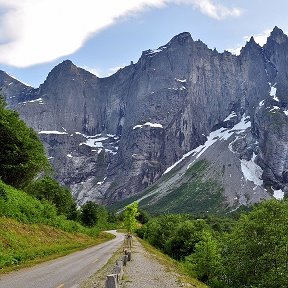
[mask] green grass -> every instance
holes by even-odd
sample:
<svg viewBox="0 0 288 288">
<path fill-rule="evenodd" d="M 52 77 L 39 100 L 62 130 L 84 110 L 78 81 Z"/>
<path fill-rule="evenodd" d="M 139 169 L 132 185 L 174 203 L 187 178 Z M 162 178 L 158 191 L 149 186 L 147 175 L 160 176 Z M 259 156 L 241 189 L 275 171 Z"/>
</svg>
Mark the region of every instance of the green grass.
<svg viewBox="0 0 288 288">
<path fill-rule="evenodd" d="M 0 273 L 1 273 L 31 265 L 65 255 L 75 251 L 83 249 L 109 240 L 115 237 L 111 234 L 105 233 L 100 233 L 96 238 L 82 233 L 71 233 L 42 224 L 27 224 L 16 221 L 18 220 L 2 217 L 0 219 Z"/>
<path fill-rule="evenodd" d="M 224 214 L 226 206 L 224 207 L 225 200 L 223 196 L 223 188 L 215 179 L 206 179 L 206 174 L 209 167 L 209 162 L 205 160 L 198 161 L 188 169 L 183 176 L 183 183 L 179 186 L 175 188 L 157 201 L 153 203 L 154 198 L 159 194 L 148 196 L 139 203 L 140 208 L 142 208 L 148 211 L 152 214 L 171 213 L 210 213 L 214 214 L 220 213 Z M 161 184 L 158 181 L 157 184 L 153 184 L 142 192 L 129 198 L 111 205 L 108 209 L 117 210 L 130 204 L 157 188 Z M 171 175 L 175 174 L 175 171 L 170 171 Z M 165 180 L 161 178 L 161 183 Z M 163 177 L 167 177 L 166 173 Z"/>
<path fill-rule="evenodd" d="M 67 254 L 111 239 L 112 235 L 100 233 L 99 227 L 88 228 L 75 221 L 67 220 L 64 215 L 58 215 L 55 206 L 47 202 L 42 202 L 20 190 L 14 188 L 0 181 L 0 271 L 5 271 L 10 270 L 27 265 L 31 265 Z"/>
<path fill-rule="evenodd" d="M 64 215 L 57 215 L 57 212 L 55 206 L 47 202 L 43 202 L 38 200 L 32 196 L 20 190 L 18 190 L 0 181 L 0 217 L 5 217 L 12 218 L 24 223 L 39 223 L 49 225 L 67 232 L 79 232 L 91 235 L 98 235 L 100 231 L 98 228 L 88 228 L 84 227 L 77 222 L 68 220 L 66 218 Z"/>
<path fill-rule="evenodd" d="M 192 165 L 186 172 L 184 176 L 185 182 L 180 185 L 151 205 L 150 203 L 154 196 L 148 197 L 141 202 L 141 208 L 142 207 L 152 213 L 156 212 L 161 213 L 219 213 L 226 209 L 222 206 L 225 201 L 223 194 L 223 187 L 213 179 L 206 180 L 204 177 L 206 170 L 209 166 L 208 162 L 204 160 L 201 160 Z"/>
</svg>

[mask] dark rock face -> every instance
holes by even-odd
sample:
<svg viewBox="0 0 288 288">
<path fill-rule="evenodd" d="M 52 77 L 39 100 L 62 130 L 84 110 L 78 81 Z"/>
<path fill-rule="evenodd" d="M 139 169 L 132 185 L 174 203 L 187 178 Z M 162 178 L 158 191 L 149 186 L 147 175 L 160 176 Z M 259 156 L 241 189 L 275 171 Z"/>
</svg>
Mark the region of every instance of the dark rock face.
<svg viewBox="0 0 288 288">
<path fill-rule="evenodd" d="M 114 75 L 101 79 L 86 71 L 77 67 L 70 61 L 65 61 L 54 68 L 49 74 L 45 82 L 37 89 L 27 87 L 3 72 L 0 75 L 0 85 L 11 108 L 16 109 L 28 125 L 39 131 L 47 131 L 40 134 L 56 171 L 58 179 L 70 187 L 80 204 L 89 199 L 106 203 L 112 203 L 140 192 L 160 178 L 163 172 L 186 153 L 204 143 L 208 134 L 222 126 L 228 128 L 239 122 L 243 114 L 250 116 L 251 124 L 250 132 L 234 143 L 238 159 L 249 160 L 256 156 L 256 162 L 262 167 L 264 184 L 285 191 L 288 180 L 288 118 L 286 111 L 288 104 L 288 56 L 288 39 L 279 28 L 275 27 L 265 46 L 261 48 L 252 38 L 241 51 L 240 56 L 234 56 L 228 52 L 220 53 L 210 49 L 200 41 L 193 41 L 189 33 L 182 33 L 174 37 L 169 43 L 155 50 L 144 51 L 138 62 L 121 69 Z M 226 198 L 230 207 L 234 205 L 232 198 L 226 192 Z M 228 121 L 224 121 L 231 112 L 235 113 L 235 117 Z"/>
</svg>

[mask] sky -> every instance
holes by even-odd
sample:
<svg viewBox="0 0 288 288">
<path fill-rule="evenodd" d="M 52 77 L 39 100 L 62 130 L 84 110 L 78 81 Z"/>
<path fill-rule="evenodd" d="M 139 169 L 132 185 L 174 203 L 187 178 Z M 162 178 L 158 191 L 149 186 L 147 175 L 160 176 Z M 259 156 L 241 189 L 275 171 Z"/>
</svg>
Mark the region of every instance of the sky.
<svg viewBox="0 0 288 288">
<path fill-rule="evenodd" d="M 100 77 L 106 77 L 116 72 L 119 68 L 129 65 L 131 61 L 137 62 L 144 50 L 155 49 L 169 42 L 171 38 L 182 32 L 189 32 L 194 40 L 200 39 L 212 49 L 216 48 L 220 52 L 227 50 L 237 54 L 252 35 L 259 44 L 264 44 L 274 26 L 279 26 L 287 35 L 288 29 L 288 0 L 282 0 L 146 0 L 7 0 L 0 0 L 0 69 L 6 72 L 26 84 L 37 87 L 44 82 L 49 72 L 58 64 L 64 60 L 69 59 L 76 65 L 85 69 Z"/>
</svg>

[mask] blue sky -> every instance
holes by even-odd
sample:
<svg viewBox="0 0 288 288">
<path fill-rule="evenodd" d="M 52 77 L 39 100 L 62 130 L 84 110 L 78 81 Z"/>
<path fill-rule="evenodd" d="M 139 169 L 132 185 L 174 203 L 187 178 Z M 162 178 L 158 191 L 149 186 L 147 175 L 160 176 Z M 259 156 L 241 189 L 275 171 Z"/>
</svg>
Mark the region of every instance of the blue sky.
<svg viewBox="0 0 288 288">
<path fill-rule="evenodd" d="M 137 62 L 143 50 L 154 49 L 165 44 L 174 36 L 185 31 L 190 32 L 194 40 L 200 39 L 211 48 L 215 48 L 220 52 L 230 49 L 240 48 L 253 35 L 262 45 L 274 26 L 281 28 L 284 32 L 288 31 L 288 0 L 265 1 L 261 0 L 132 0 L 34 0 L 0 0 L 0 68 L 21 81 L 36 87 L 43 83 L 49 72 L 56 65 L 66 59 L 70 59 L 78 66 L 90 71 L 100 77 L 104 77 L 115 72 L 117 68 L 129 65 L 131 61 Z"/>
</svg>

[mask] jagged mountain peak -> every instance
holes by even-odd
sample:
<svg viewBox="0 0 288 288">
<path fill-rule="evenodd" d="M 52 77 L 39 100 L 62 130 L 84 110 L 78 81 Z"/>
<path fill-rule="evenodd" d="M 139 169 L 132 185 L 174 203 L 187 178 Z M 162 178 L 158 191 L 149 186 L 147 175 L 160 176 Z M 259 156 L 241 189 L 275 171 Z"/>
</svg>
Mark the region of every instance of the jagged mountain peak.
<svg viewBox="0 0 288 288">
<path fill-rule="evenodd" d="M 154 56 L 155 54 L 163 51 L 169 48 L 173 48 L 179 46 L 183 46 L 187 44 L 189 45 L 194 42 L 193 41 L 193 40 L 190 33 L 188 32 L 183 32 L 175 36 L 165 45 L 160 46 L 158 49 L 150 49 L 143 51 L 142 56 L 148 56 L 148 57 L 152 55 Z"/>
<path fill-rule="evenodd" d="M 76 81 L 84 82 L 88 79 L 98 80 L 97 76 L 77 66 L 70 60 L 65 60 L 56 66 L 51 70 L 43 84 L 40 86 L 43 90 L 43 87 L 48 86 L 52 83 L 58 83 L 60 86 L 65 80 L 65 82 Z"/>
<path fill-rule="evenodd" d="M 254 52 L 259 53 L 262 49 L 262 48 L 255 40 L 253 36 L 251 36 L 249 41 L 247 41 L 245 46 L 241 49 L 241 51 L 240 55 L 242 56 L 247 54 L 254 53 Z"/>
<path fill-rule="evenodd" d="M 248 40 L 245 46 L 250 47 L 258 47 L 256 48 L 261 47 L 255 40 L 255 39 L 252 35 L 249 40 L 249 42 Z"/>
<path fill-rule="evenodd" d="M 75 66 L 71 60 L 64 60 L 64 61 L 60 63 L 52 69 L 50 73 L 59 73 L 60 71 L 69 72 L 75 72 L 79 69 L 78 68 L 76 65 Z"/>
<path fill-rule="evenodd" d="M 176 41 L 181 42 L 181 43 L 188 40 L 192 40 L 192 37 L 190 33 L 188 32 L 183 32 L 173 37 L 170 42 L 172 43 Z"/>
<path fill-rule="evenodd" d="M 180 187 L 180 183 L 191 183 L 191 190 L 195 185 L 207 196 L 204 200 L 215 199 L 229 204 L 230 210 L 242 203 L 255 203 L 261 198 L 269 198 L 273 191 L 267 192 L 261 183 L 288 192 L 288 161 L 283 149 L 287 144 L 288 111 L 278 104 L 278 100 L 286 99 L 288 88 L 286 55 L 288 55 L 288 46 L 278 44 L 287 38 L 281 29 L 275 27 L 269 38 L 271 43 L 269 47 L 262 47 L 256 43 L 253 36 L 246 44 L 239 58 L 227 52 L 219 53 L 210 49 L 200 40 L 194 41 L 188 32 L 179 33 L 166 44 L 157 49 L 144 51 L 139 61 L 134 65 L 129 65 L 113 76 L 102 79 L 76 66 L 69 60 L 63 61 L 50 72 L 45 82 L 31 97 L 25 92 L 20 100 L 12 85 L 7 86 L 11 97 L 15 96 L 15 104 L 22 118 L 32 127 L 39 131 L 49 131 L 42 136 L 52 163 L 56 169 L 58 179 L 72 189 L 74 197 L 81 203 L 90 200 L 109 204 L 139 193 L 159 179 L 171 176 L 171 182 L 178 180 L 183 182 L 176 182 L 175 199 L 179 199 L 177 205 L 187 205 L 180 200 L 191 194 L 184 186 Z M 176 165 L 180 159 L 195 161 L 195 167 L 191 170 L 185 168 L 179 175 Z M 236 126 L 247 124 L 244 120 L 249 116 L 250 126 L 239 134 L 233 134 Z M 197 178 L 189 176 L 196 168 L 204 173 Z M 211 184 L 218 182 L 216 194 L 212 195 Z M 169 167 L 176 167 L 170 174 L 162 177 Z M 207 206 L 202 200 L 192 205 L 201 205 L 200 209 Z M 164 186 L 159 187 L 161 193 L 167 192 Z M 238 187 L 245 187 L 242 193 L 238 193 Z M 273 102 L 270 108 L 268 101 Z"/>
<path fill-rule="evenodd" d="M 13 85 L 17 84 L 23 86 L 24 89 L 24 87 L 31 88 L 31 86 L 22 82 L 14 77 L 5 72 L 6 71 L 0 70 L 0 83 L 6 85 L 4 84 L 8 85 L 12 85 L 13 83 Z"/>
<path fill-rule="evenodd" d="M 275 26 L 267 40 L 267 43 L 272 41 L 278 43 L 278 44 L 282 44 L 283 42 L 287 41 L 287 37 L 288 38 L 286 34 L 284 33 L 282 29 L 281 29 L 276 26 Z"/>
</svg>

